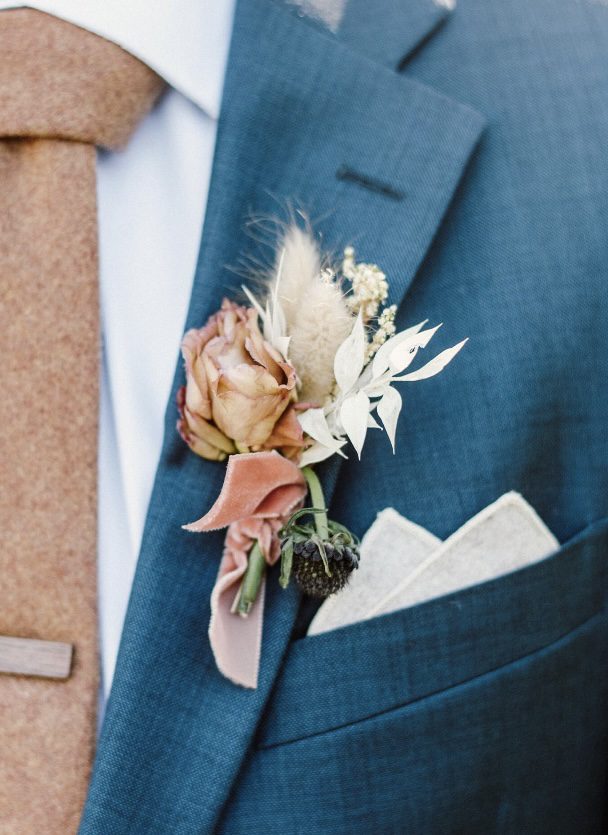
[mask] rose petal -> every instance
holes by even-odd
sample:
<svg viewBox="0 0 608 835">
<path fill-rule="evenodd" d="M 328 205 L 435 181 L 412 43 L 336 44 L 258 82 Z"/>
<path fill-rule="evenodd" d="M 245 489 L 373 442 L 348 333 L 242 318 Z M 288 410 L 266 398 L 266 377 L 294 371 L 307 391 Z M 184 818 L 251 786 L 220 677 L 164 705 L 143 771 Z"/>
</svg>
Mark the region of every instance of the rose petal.
<svg viewBox="0 0 608 835">
<path fill-rule="evenodd" d="M 279 390 L 276 394 L 249 397 L 236 390 L 226 390 L 213 396 L 212 401 L 213 417 L 216 424 L 226 436 L 233 439 L 238 444 L 243 444 L 247 446 L 262 446 L 270 436 L 277 422 L 289 404 L 289 392 Z"/>
</svg>

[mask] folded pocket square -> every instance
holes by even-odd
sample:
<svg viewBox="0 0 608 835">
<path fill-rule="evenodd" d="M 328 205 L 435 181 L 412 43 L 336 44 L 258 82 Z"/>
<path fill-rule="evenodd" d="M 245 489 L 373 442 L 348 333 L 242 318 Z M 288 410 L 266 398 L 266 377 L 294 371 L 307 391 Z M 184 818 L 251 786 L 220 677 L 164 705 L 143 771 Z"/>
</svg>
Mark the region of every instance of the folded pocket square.
<svg viewBox="0 0 608 835">
<path fill-rule="evenodd" d="M 481 511 L 443 542 L 426 530 L 401 516 L 392 508 L 382 511 L 362 540 L 360 569 L 353 575 L 347 588 L 324 602 L 311 623 L 307 634 L 313 635 L 413 605 L 463 589 L 509 573 L 543 558 L 559 546 L 558 541 L 523 497 L 515 492 L 509 492 Z"/>
</svg>

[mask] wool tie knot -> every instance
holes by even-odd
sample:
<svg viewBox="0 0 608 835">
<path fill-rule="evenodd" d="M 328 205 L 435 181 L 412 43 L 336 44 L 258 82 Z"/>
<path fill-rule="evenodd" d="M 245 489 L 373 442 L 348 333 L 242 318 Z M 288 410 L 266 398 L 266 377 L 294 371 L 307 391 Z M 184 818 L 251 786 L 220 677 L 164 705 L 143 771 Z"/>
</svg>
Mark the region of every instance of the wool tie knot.
<svg viewBox="0 0 608 835">
<path fill-rule="evenodd" d="M 153 70 L 118 46 L 105 39 L 53 16 L 32 9 L 15 9 L 0 12 L 0 137 L 61 139 L 90 143 L 109 149 L 116 149 L 124 146 L 140 121 L 152 107 L 164 88 L 164 82 Z"/>
</svg>

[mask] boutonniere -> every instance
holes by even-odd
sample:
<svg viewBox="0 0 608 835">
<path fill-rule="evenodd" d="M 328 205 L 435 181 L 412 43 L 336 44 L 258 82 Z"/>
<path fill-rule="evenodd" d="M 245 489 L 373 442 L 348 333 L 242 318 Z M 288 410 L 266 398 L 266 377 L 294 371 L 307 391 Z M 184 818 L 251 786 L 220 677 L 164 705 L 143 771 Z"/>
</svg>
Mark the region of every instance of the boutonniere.
<svg viewBox="0 0 608 835">
<path fill-rule="evenodd" d="M 248 304 L 241 305 L 227 299 L 202 328 L 187 331 L 182 342 L 187 384 L 178 392 L 179 432 L 193 452 L 206 459 L 228 462 L 221 494 L 207 514 L 184 528 L 195 533 L 227 528 L 224 552 L 211 599 L 210 641 L 219 670 L 234 683 L 253 688 L 257 686 L 261 641 L 266 567 L 281 560 L 280 583 L 285 588 L 293 578 L 305 594 L 321 597 L 340 592 L 359 563 L 358 537 L 328 515 L 323 490 L 313 466 L 334 455 L 344 456 L 348 441 L 360 457 L 369 429 L 384 429 L 393 448 L 402 399 L 396 384 L 424 380 L 442 371 L 464 345 L 466 339 L 415 370 L 409 370 L 419 351 L 427 346 L 439 326 L 427 328 L 425 321 L 396 333 L 395 306 L 387 306 L 388 279 L 377 265 L 357 262 L 351 246 L 337 265 L 324 258 L 312 234 L 293 225 L 284 230 L 273 268 L 266 277 L 261 291 L 243 287 Z"/>
</svg>

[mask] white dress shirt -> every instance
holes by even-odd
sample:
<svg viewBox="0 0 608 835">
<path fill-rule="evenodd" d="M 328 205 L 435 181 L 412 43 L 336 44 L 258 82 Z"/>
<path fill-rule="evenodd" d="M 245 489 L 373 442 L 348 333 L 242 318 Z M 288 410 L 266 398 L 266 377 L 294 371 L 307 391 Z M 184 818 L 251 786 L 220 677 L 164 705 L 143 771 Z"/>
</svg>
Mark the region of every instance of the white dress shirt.
<svg viewBox="0 0 608 835">
<path fill-rule="evenodd" d="M 139 126 L 125 151 L 98 153 L 98 193 L 100 276 L 103 344 L 99 462 L 99 535 L 98 580 L 103 702 L 109 693 L 126 609 L 136 565 L 146 513 L 162 441 L 164 417 L 188 305 L 206 205 L 235 0 L 29 0 L 23 3 L 0 0 L 0 9 L 25 5 L 55 15 L 111 40 L 145 62 L 171 85 L 152 113 Z"/>
</svg>

